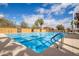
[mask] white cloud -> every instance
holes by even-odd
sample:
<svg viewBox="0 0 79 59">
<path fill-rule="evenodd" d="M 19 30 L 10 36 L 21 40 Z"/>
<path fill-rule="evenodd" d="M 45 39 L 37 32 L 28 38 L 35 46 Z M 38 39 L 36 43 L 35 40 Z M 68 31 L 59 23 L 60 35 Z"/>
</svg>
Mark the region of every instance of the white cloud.
<svg viewBox="0 0 79 59">
<path fill-rule="evenodd" d="M 67 7 L 70 7 L 68 6 L 73 5 L 68 3 L 64 4 L 63 3 L 61 4 L 56 4 L 51 6 L 51 8 L 50 12 L 52 13 L 52 12 L 56 14 L 63 14 Z"/>
<path fill-rule="evenodd" d="M 44 14 L 46 10 L 44 8 L 41 8 L 37 9 L 37 12 L 41 13 L 39 14 Z"/>
<path fill-rule="evenodd" d="M 74 3 L 70 5 L 72 6 L 70 7 L 74 7 L 74 10 L 73 10 L 68 13 L 72 14 L 72 12 L 79 12 L 79 3 Z"/>
<path fill-rule="evenodd" d="M 71 14 L 79 12 L 79 4 L 77 3 L 73 4 L 71 4 L 71 7 L 74 7 L 74 10 L 69 11 L 68 14 Z"/>
<path fill-rule="evenodd" d="M 73 14 L 74 11 L 72 10 L 73 11 L 69 11 L 68 14 Z"/>
<path fill-rule="evenodd" d="M 77 12 L 79 12 L 79 5 L 77 5 L 74 10 L 75 14 Z"/>
<path fill-rule="evenodd" d="M 52 26 L 53 21 L 56 25 L 56 23 L 52 20 L 48 19 L 44 19 L 44 16 L 42 15 L 37 15 L 25 16 L 23 14 L 23 18 L 26 23 L 28 23 L 29 26 L 32 26 L 38 18 L 43 18 L 44 20 L 44 26 L 43 24 L 44 27 L 47 26 L 49 27 Z"/>
<path fill-rule="evenodd" d="M 37 12 L 42 14 L 46 13 L 49 14 L 53 13 L 56 14 L 63 14 L 66 8 L 70 6 L 70 5 L 74 6 L 76 4 L 72 4 L 68 3 L 64 4 L 63 3 L 61 4 L 56 4 L 52 5 L 49 9 L 41 8 L 37 9 Z"/>
<path fill-rule="evenodd" d="M 55 28 L 57 23 L 56 24 L 56 20 L 54 19 L 46 19 L 48 20 L 44 20 L 43 28 L 44 27 L 50 27 Z"/>
<path fill-rule="evenodd" d="M 63 19 L 58 20 L 54 19 L 50 19 L 44 20 L 44 24 L 43 27 L 47 27 L 45 26 L 56 28 L 56 27 L 58 24 L 62 24 L 65 28 L 70 28 L 71 27 L 70 22 L 71 22 L 71 18 L 65 18 Z"/>
<path fill-rule="evenodd" d="M 70 23 L 72 19 L 69 17 L 67 18 L 62 19 L 64 20 L 60 20 L 58 21 L 60 25 L 61 24 L 64 25 L 65 28 L 71 28 L 71 27 Z"/>
<path fill-rule="evenodd" d="M 25 22 L 26 22 L 31 25 L 34 24 L 34 23 L 37 19 L 41 17 L 42 19 L 43 17 L 44 21 L 43 27 L 45 27 L 46 26 L 55 28 L 58 24 L 60 24 L 64 25 L 65 28 L 71 28 L 71 27 L 70 23 L 72 19 L 71 18 L 71 17 L 66 18 L 58 20 L 51 17 L 52 16 L 51 13 L 58 14 L 63 14 L 66 9 L 66 8 L 70 7 L 74 7 L 79 5 L 77 4 L 71 4 L 73 3 L 69 4 L 70 3 L 66 4 L 55 4 L 51 6 L 52 7 L 48 9 L 42 8 L 38 8 L 36 11 L 40 14 L 42 15 L 35 15 L 27 16 L 23 16 Z M 72 11 L 74 10 L 70 11 L 67 13 L 71 14 L 75 11 Z M 44 19 L 44 14 L 45 14 L 49 15 L 45 18 Z M 78 8 L 79 8 L 79 7 L 75 7 Z M 46 6 L 46 5 L 45 4 L 45 6 Z"/>
<path fill-rule="evenodd" d="M 24 15 L 22 16 L 25 22 L 30 26 L 32 26 L 37 19 L 40 18 L 44 18 L 44 16 L 42 15 L 34 15 L 26 16 Z"/>
<path fill-rule="evenodd" d="M 16 17 L 13 17 L 13 19 L 16 19 Z"/>
<path fill-rule="evenodd" d="M 54 19 L 50 18 L 52 19 L 46 18 L 45 20 L 43 15 L 36 15 L 24 16 L 23 14 L 23 18 L 26 23 L 28 23 L 29 27 L 30 25 L 31 27 L 38 18 L 43 18 L 44 22 L 43 27 L 51 27 L 56 28 L 57 25 L 60 24 L 64 25 L 65 28 L 70 28 L 71 24 L 70 26 L 71 18 L 66 18 L 58 20 Z"/>
<path fill-rule="evenodd" d="M 3 18 L 4 16 L 4 14 L 0 14 L 0 18 Z"/>
<path fill-rule="evenodd" d="M 50 13 L 50 9 L 40 8 L 39 7 L 36 11 L 40 14 L 50 14 L 49 11 Z"/>
<path fill-rule="evenodd" d="M 65 28 L 71 28 L 71 27 L 70 23 L 72 19 L 71 18 L 71 17 L 66 18 L 57 20 L 58 19 L 55 19 L 51 17 L 51 13 L 58 14 L 63 14 L 66 9 L 66 8 L 71 7 L 75 7 L 75 9 L 68 12 L 70 14 L 71 14 L 75 11 L 73 10 L 77 11 L 78 10 L 79 12 L 79 5 L 78 4 L 74 4 L 70 3 L 72 4 L 55 4 L 50 7 L 52 8 L 47 9 L 43 8 L 39 8 L 36 10 L 39 14 L 40 15 L 36 15 L 24 16 L 23 14 L 23 18 L 25 22 L 29 24 L 29 26 L 32 26 L 37 19 L 39 18 L 43 18 L 44 20 L 43 28 L 44 27 L 48 27 L 46 26 L 56 28 L 57 25 L 60 24 L 64 25 Z M 45 18 L 44 19 L 44 14 L 45 14 L 49 15 Z M 45 6 L 47 6 L 46 4 Z"/>
</svg>

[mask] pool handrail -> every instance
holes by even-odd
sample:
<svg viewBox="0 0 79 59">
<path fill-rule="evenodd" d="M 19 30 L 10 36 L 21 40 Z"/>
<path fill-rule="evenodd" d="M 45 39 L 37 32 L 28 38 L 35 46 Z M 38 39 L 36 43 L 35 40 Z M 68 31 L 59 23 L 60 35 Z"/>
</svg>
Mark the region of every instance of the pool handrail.
<svg viewBox="0 0 79 59">
<path fill-rule="evenodd" d="M 51 43 L 53 38 L 54 41 L 56 41 L 54 38 L 59 35 L 61 35 L 61 33 L 58 33 L 51 38 Z M 61 39 L 62 39 L 62 38 L 61 37 Z"/>
</svg>

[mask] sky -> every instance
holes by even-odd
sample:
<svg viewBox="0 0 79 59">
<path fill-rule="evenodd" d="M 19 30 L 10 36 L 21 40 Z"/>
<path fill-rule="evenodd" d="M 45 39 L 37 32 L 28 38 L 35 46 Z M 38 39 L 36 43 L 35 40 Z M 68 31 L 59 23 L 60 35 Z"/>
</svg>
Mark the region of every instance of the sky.
<svg viewBox="0 0 79 59">
<path fill-rule="evenodd" d="M 58 24 L 60 24 L 64 25 L 65 28 L 71 28 L 70 22 L 73 20 L 73 13 L 75 13 L 79 11 L 79 4 L 75 3 L 76 4 L 70 3 L 0 3 L 0 18 L 3 17 L 8 18 L 6 19 L 12 20 L 16 22 L 16 24 L 20 24 L 23 20 L 25 22 L 30 26 L 32 26 L 34 23 L 38 18 L 42 18 L 44 21 L 43 27 L 47 27 L 46 26 L 55 28 Z"/>
</svg>

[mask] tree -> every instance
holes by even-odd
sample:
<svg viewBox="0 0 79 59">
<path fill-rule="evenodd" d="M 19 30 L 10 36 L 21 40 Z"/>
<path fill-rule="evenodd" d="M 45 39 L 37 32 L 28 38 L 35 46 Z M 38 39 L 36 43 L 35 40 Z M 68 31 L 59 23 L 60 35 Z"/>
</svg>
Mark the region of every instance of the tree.
<svg viewBox="0 0 79 59">
<path fill-rule="evenodd" d="M 71 26 L 73 32 L 74 30 L 74 25 L 78 26 L 79 22 L 76 18 L 75 20 L 72 20 L 71 22 Z"/>
<path fill-rule="evenodd" d="M 43 19 L 40 18 L 36 20 L 38 21 L 35 22 L 36 27 L 40 28 L 40 32 L 42 27 L 42 26 L 44 23 Z"/>
<path fill-rule="evenodd" d="M 41 28 L 44 22 L 43 19 L 38 19 L 38 22 L 40 26 Z"/>
<path fill-rule="evenodd" d="M 35 24 L 33 24 L 31 28 L 32 30 L 33 33 L 34 31 L 34 29 L 37 28 Z"/>
<path fill-rule="evenodd" d="M 35 29 L 36 27 L 35 23 L 32 27 L 32 29 Z"/>
<path fill-rule="evenodd" d="M 38 28 L 39 27 L 38 24 L 38 20 L 36 21 L 35 22 L 33 26 L 36 26 Z"/>
<path fill-rule="evenodd" d="M 73 32 L 74 25 L 74 21 L 72 19 L 71 23 L 71 27 Z"/>
<path fill-rule="evenodd" d="M 12 21 L 5 18 L 0 18 L 0 27 L 15 27 L 15 25 Z"/>
<path fill-rule="evenodd" d="M 55 27 L 59 30 L 64 30 L 64 26 L 61 24 L 59 25 L 58 25 Z"/>
<path fill-rule="evenodd" d="M 71 29 L 69 28 L 67 28 L 67 32 L 71 32 Z"/>
<path fill-rule="evenodd" d="M 27 28 L 28 26 L 28 24 L 23 21 L 21 23 L 21 28 Z"/>
</svg>

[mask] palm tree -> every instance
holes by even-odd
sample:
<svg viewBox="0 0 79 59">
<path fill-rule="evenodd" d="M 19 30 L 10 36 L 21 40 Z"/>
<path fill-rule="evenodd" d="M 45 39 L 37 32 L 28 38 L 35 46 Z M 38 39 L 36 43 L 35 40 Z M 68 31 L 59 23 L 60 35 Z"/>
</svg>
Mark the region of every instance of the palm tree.
<svg viewBox="0 0 79 59">
<path fill-rule="evenodd" d="M 36 27 L 35 23 L 32 27 L 32 29 L 35 29 Z"/>
<path fill-rule="evenodd" d="M 40 28 L 40 33 L 41 31 L 42 26 L 44 23 L 43 19 L 37 19 L 37 21 L 35 23 L 36 26 Z"/>
<path fill-rule="evenodd" d="M 73 32 L 75 30 L 73 29 L 75 24 L 76 28 L 77 27 L 79 23 L 79 21 L 77 20 L 72 20 L 71 23 L 71 27 Z"/>
<path fill-rule="evenodd" d="M 39 20 L 35 21 L 34 25 L 32 26 L 36 26 L 34 27 L 39 28 L 38 21 Z"/>
<path fill-rule="evenodd" d="M 32 24 L 31 30 L 32 28 L 32 32 L 34 32 L 34 30 L 36 27 L 35 23 L 33 26 Z"/>
<path fill-rule="evenodd" d="M 74 25 L 74 21 L 72 19 L 71 23 L 72 33 L 73 31 Z"/>
</svg>

